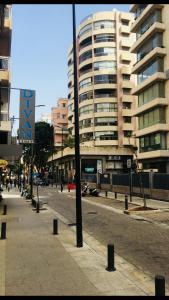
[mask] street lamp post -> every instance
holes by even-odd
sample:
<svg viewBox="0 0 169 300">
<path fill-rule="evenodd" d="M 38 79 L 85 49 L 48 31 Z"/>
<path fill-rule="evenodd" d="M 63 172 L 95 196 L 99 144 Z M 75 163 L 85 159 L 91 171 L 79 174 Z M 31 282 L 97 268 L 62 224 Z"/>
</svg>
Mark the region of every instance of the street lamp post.
<svg viewBox="0 0 169 300">
<path fill-rule="evenodd" d="M 76 23 L 75 8 L 75 4 L 72 4 L 72 8 L 73 28 L 73 52 L 74 72 L 74 109 L 75 129 L 75 157 L 76 175 L 75 180 L 76 178 L 76 229 L 77 247 L 83 247 L 82 223 L 82 218 L 81 197 L 81 185 L 80 166 L 80 148 L 79 144 L 80 140 L 79 135 L 79 124 L 78 103 L 78 88 L 77 67 L 77 59 L 76 52 L 77 54 L 76 47 Z"/>
<path fill-rule="evenodd" d="M 54 126 L 60 128 L 62 133 L 61 138 L 61 170 L 60 177 L 61 189 L 61 193 L 63 190 L 63 177 L 62 170 L 63 156 L 63 130 L 66 129 L 62 126 L 56 125 Z M 52 171 L 53 169 L 53 154 L 52 156 Z M 52 177 L 53 179 L 53 176 Z"/>
</svg>

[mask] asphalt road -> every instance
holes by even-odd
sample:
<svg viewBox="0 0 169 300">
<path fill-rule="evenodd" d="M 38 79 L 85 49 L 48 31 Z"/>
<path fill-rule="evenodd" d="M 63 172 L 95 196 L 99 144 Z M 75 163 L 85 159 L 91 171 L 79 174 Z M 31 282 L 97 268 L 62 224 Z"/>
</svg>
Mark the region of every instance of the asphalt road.
<svg viewBox="0 0 169 300">
<path fill-rule="evenodd" d="M 83 229 L 90 234 L 105 246 L 109 243 L 113 243 L 115 247 L 115 252 L 124 258 L 129 262 L 148 273 L 153 277 L 157 274 L 165 276 L 166 280 L 166 284 L 169 284 L 169 227 L 165 226 L 160 226 L 156 224 L 142 220 L 137 220 L 126 214 L 119 214 L 112 211 L 108 210 L 103 207 L 99 207 L 93 204 L 86 203 L 82 201 L 82 207 Z M 69 220 L 70 224 L 76 222 L 76 210 L 75 199 L 64 194 L 58 193 L 55 188 L 44 188 L 42 187 L 39 192 L 39 195 L 46 197 L 48 205 L 64 216 L 65 218 Z"/>
</svg>

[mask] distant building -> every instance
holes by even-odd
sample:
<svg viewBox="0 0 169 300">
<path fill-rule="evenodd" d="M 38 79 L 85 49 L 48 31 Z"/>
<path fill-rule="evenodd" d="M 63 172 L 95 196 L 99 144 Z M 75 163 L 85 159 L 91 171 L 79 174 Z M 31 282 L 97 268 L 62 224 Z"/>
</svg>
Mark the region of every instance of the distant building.
<svg viewBox="0 0 169 300">
<path fill-rule="evenodd" d="M 51 112 L 51 123 L 54 127 L 54 143 L 55 147 L 61 148 L 64 141 L 67 138 L 68 134 L 67 128 L 68 126 L 68 99 L 66 98 L 59 98 L 57 101 L 57 105 L 56 107 L 52 107 Z"/>
<path fill-rule="evenodd" d="M 43 122 L 49 123 L 51 126 L 51 114 L 50 113 L 46 113 L 46 115 L 44 112 L 42 115 L 41 113 L 40 121 Z"/>
</svg>

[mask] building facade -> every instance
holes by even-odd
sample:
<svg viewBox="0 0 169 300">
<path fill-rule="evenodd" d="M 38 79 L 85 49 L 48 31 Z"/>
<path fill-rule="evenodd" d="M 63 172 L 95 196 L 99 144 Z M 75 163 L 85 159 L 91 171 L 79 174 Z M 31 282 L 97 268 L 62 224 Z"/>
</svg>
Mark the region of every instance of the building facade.
<svg viewBox="0 0 169 300">
<path fill-rule="evenodd" d="M 131 91 L 135 84 L 135 76 L 131 74 L 131 67 L 137 56 L 130 53 L 130 49 L 135 40 L 135 34 L 130 33 L 130 27 L 134 19 L 133 14 L 119 11 L 110 11 L 108 12 L 99 12 L 89 16 L 82 21 L 77 31 L 77 48 L 78 82 L 79 116 L 79 123 L 81 147 L 81 153 L 85 153 L 81 157 L 81 166 L 82 176 L 88 173 L 97 172 L 107 173 L 120 172 L 126 171 L 128 159 L 132 159 L 132 154 L 131 147 L 134 143 L 132 135 L 135 128 L 134 120 L 132 117 L 132 112 L 135 107 L 135 96 L 131 95 Z M 69 134 L 74 136 L 74 106 L 73 83 L 73 50 L 71 46 L 68 55 L 68 84 L 69 92 L 68 97 L 69 101 L 68 108 L 68 124 Z"/>
<path fill-rule="evenodd" d="M 56 107 L 52 107 L 51 112 L 51 122 L 54 127 L 54 146 L 59 149 L 60 148 L 63 146 L 63 142 L 64 142 L 68 135 L 67 127 L 68 125 L 68 99 L 66 98 L 59 98 L 57 101 L 57 105 Z"/>
<path fill-rule="evenodd" d="M 11 49 L 12 25 L 12 17 L 11 13 L 12 7 L 11 5 L 0 4 L 0 158 L 6 159 L 9 163 L 13 163 L 17 159 L 20 157 L 22 149 L 20 145 L 13 144 L 13 141 L 11 136 L 12 122 L 9 118 L 10 95 L 11 79 L 10 65 Z"/>
<path fill-rule="evenodd" d="M 136 95 L 138 99 L 135 114 L 137 118 L 137 128 L 135 136 L 139 142 L 139 148 L 138 159 L 142 164 L 144 169 L 156 169 L 160 172 L 169 172 L 169 104 L 168 100 L 169 82 L 169 41 L 168 37 L 169 31 L 169 5 L 165 4 L 133 4 L 130 11 L 135 14 L 135 20 L 131 27 L 131 32 L 136 33 L 137 39 L 131 48 L 131 52 L 137 54 L 137 60 L 132 69 L 132 73 L 137 75 L 137 86 L 132 91 L 133 95 Z"/>
</svg>

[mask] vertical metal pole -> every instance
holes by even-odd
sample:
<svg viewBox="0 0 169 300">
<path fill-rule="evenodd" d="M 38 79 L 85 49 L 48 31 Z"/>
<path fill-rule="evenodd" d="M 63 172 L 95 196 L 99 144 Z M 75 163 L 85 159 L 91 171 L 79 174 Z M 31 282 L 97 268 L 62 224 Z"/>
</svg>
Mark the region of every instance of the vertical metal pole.
<svg viewBox="0 0 169 300">
<path fill-rule="evenodd" d="M 160 275 L 156 275 L 155 278 L 155 296 L 165 296 L 165 277 Z"/>
<path fill-rule="evenodd" d="M 6 239 L 6 222 L 2 222 L 1 227 L 1 239 Z"/>
<path fill-rule="evenodd" d="M 75 127 L 75 158 L 76 178 L 76 231 L 77 243 L 77 247 L 83 247 L 82 225 L 82 217 L 81 198 L 81 186 L 80 165 L 80 148 L 79 141 L 80 143 L 79 134 L 79 125 L 78 104 L 78 85 L 77 70 L 76 41 L 76 25 L 75 8 L 75 4 L 72 4 L 73 22 L 73 51 L 74 71 L 74 107 Z"/>
<path fill-rule="evenodd" d="M 130 178 L 129 177 L 130 185 L 130 202 L 132 202 L 132 169 L 130 166 L 130 172 L 129 176 Z"/>
<path fill-rule="evenodd" d="M 53 147 L 52 150 L 52 188 L 53 186 L 53 179 L 54 175 L 53 168 L 54 167 L 53 160 Z"/>
<path fill-rule="evenodd" d="M 61 184 L 61 193 L 63 190 L 63 179 L 62 181 L 63 177 L 62 170 L 63 156 L 63 127 L 61 128 L 62 134 L 62 140 L 61 153 L 61 176 L 60 174 L 61 178 L 60 177 Z M 63 171 L 64 173 L 64 170 Z"/>
<path fill-rule="evenodd" d="M 31 200 L 33 197 L 33 144 L 31 144 L 31 162 L 30 177 L 30 190 Z"/>
</svg>

